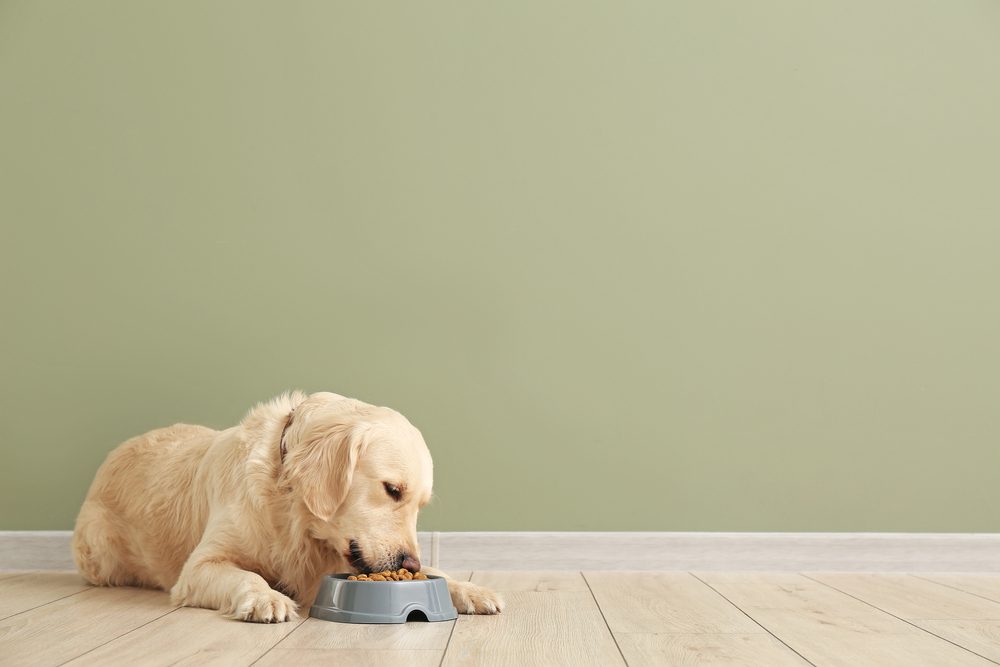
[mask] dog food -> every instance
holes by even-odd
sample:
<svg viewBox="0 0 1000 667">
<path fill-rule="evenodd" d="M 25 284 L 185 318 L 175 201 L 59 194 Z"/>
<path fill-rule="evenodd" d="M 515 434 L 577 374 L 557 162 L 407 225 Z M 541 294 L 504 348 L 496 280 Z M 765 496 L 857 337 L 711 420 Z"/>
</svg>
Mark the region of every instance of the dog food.
<svg viewBox="0 0 1000 667">
<path fill-rule="evenodd" d="M 416 580 L 428 580 L 427 576 L 420 571 L 414 574 L 405 569 L 401 569 L 395 572 L 387 570 L 378 573 L 354 575 L 348 576 L 347 579 L 353 581 L 393 581 Z"/>
</svg>

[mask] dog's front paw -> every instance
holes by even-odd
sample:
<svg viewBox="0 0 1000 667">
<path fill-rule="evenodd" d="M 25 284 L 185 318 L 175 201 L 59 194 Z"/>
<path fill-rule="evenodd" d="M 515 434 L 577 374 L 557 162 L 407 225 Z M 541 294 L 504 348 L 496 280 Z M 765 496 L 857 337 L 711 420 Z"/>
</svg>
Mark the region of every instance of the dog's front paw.
<svg viewBox="0 0 1000 667">
<path fill-rule="evenodd" d="M 255 588 L 244 593 L 236 599 L 232 613 L 228 614 L 231 618 L 245 621 L 262 623 L 283 622 L 298 619 L 296 603 L 286 596 L 272 589 L 261 590 Z"/>
<path fill-rule="evenodd" d="M 502 599 L 498 594 L 491 590 L 473 583 L 450 580 L 448 586 L 452 601 L 458 612 L 465 614 L 496 614 L 501 612 L 504 604 Z"/>
</svg>

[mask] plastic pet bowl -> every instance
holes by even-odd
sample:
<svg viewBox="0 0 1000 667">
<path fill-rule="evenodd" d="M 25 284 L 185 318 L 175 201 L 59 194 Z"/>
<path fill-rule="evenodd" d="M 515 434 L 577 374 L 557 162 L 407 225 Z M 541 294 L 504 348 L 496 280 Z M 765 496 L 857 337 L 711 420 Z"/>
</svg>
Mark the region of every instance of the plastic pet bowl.
<svg viewBox="0 0 1000 667">
<path fill-rule="evenodd" d="M 310 610 L 310 616 L 323 620 L 348 623 L 403 623 L 409 620 L 420 619 L 435 622 L 457 619 L 457 611 L 451 601 L 446 579 L 436 576 L 430 576 L 425 580 L 385 581 L 350 581 L 347 574 L 337 574 L 324 576 L 315 601 Z"/>
</svg>

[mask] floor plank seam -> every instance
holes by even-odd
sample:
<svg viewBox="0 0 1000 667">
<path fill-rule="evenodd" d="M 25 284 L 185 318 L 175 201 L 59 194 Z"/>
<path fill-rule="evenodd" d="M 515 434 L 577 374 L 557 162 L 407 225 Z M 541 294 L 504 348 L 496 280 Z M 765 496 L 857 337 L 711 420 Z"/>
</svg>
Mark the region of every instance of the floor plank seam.
<svg viewBox="0 0 1000 667">
<path fill-rule="evenodd" d="M 623 663 L 628 667 L 628 662 L 619 644 L 618 639 L 607 620 L 603 610 L 593 591 L 589 581 L 583 571 L 578 572 L 587 586 L 589 591 L 608 630 L 622 659 Z"/>
<path fill-rule="evenodd" d="M 454 620 L 444 649 L 442 652 L 441 660 L 438 667 L 442 667 L 446 658 L 450 645 L 452 639 L 454 635 L 455 629 L 461 616 L 460 616 Z M 475 571 L 470 571 L 467 581 L 471 582 L 475 574 Z"/>
<path fill-rule="evenodd" d="M 250 663 L 251 667 L 260 661 L 273 650 L 302 627 L 309 617 L 308 614 L 303 618 L 301 618 L 294 628 L 282 637 L 259 656 L 254 661 Z"/>
<path fill-rule="evenodd" d="M 450 645 L 453 636 L 459 619 L 457 618 L 452 622 L 452 626 L 444 649 L 442 652 L 441 660 L 439 663 L 439 667 L 442 667 L 446 658 Z"/>
<path fill-rule="evenodd" d="M 79 659 L 88 654 L 136 631 L 168 615 L 177 611 L 181 607 L 174 607 L 168 611 L 146 622 L 91 648 L 84 652 L 66 661 L 59 663 L 59 667 L 75 660 Z"/>
<path fill-rule="evenodd" d="M 812 577 L 803 573 L 799 573 L 804 577 L 854 599 L 903 622 L 925 633 L 955 646 L 961 649 L 986 660 L 991 663 L 996 664 L 1000 663 L 955 642 L 947 638 L 937 634 L 906 619 L 896 615 L 868 601 L 839 589 L 832 585 Z"/>
<path fill-rule="evenodd" d="M 699 577 L 693 572 L 687 573 L 710 589 L 743 614 L 754 623 L 792 652 L 801 658 L 805 662 L 813 667 L 817 667 L 817 665 L 811 661 L 765 626 L 754 618 L 747 612 L 733 602 L 709 583 Z"/>
<path fill-rule="evenodd" d="M 919 575 L 910 573 L 910 576 L 941 586 L 981 598 L 992 602 L 1000 604 L 1000 600 L 983 595 L 961 588 Z"/>
<path fill-rule="evenodd" d="M 5 621 L 21 614 L 27 613 L 41 608 L 67 598 L 89 592 L 96 589 L 96 587 L 89 588 L 86 588 L 60 597 L 21 611 L 1 618 L 0 621 Z"/>
</svg>

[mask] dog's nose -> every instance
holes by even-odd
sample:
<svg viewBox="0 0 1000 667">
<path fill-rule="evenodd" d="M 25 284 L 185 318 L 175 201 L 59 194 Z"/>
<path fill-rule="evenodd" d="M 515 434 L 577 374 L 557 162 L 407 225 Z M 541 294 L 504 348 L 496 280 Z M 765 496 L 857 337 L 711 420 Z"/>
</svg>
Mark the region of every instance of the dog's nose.
<svg viewBox="0 0 1000 667">
<path fill-rule="evenodd" d="M 416 573 L 420 571 L 421 565 L 419 561 L 416 557 L 406 554 L 402 563 L 402 567 L 412 573 Z"/>
</svg>

